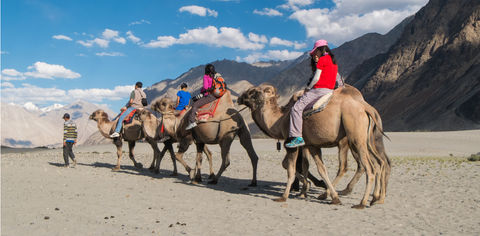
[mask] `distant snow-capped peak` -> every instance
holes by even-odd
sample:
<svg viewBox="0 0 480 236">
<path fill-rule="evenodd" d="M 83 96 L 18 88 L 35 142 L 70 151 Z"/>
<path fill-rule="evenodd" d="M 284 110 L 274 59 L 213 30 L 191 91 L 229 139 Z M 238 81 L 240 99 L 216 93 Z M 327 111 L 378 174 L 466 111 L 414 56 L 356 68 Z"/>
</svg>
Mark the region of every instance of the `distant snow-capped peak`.
<svg viewBox="0 0 480 236">
<path fill-rule="evenodd" d="M 26 110 L 33 111 L 37 111 L 39 110 L 38 106 L 31 102 L 28 102 L 23 105 L 23 106 Z"/>
<path fill-rule="evenodd" d="M 48 112 L 54 110 L 60 109 L 64 107 L 64 105 L 60 104 L 53 104 L 53 105 L 41 108 L 39 109 L 43 112 Z"/>
</svg>

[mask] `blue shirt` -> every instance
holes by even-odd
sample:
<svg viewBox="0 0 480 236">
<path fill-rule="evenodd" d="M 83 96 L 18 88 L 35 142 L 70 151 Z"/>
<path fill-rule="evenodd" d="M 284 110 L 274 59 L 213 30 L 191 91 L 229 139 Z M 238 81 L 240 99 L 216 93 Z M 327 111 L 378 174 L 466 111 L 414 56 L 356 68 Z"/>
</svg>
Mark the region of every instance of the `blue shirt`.
<svg viewBox="0 0 480 236">
<path fill-rule="evenodd" d="M 181 90 L 177 92 L 177 96 L 179 97 L 179 103 L 177 107 L 176 106 L 176 110 L 181 110 L 185 109 L 185 107 L 189 104 L 191 97 L 190 93 L 182 90 Z"/>
</svg>

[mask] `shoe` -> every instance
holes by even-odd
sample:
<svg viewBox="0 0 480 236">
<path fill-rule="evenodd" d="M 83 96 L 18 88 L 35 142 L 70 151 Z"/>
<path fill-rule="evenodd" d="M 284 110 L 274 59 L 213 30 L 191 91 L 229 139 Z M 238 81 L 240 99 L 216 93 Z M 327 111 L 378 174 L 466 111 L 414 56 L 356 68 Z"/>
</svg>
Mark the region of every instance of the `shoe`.
<svg viewBox="0 0 480 236">
<path fill-rule="evenodd" d="M 167 135 L 165 136 L 158 141 L 161 142 L 162 142 L 162 143 L 170 139 L 171 137 Z"/>
<path fill-rule="evenodd" d="M 75 167 L 77 163 L 76 160 L 73 160 L 73 164 L 71 166 L 73 169 Z"/>
<path fill-rule="evenodd" d="M 116 132 L 113 133 L 109 136 L 112 138 L 116 138 L 120 136 L 120 134 Z"/>
<path fill-rule="evenodd" d="M 197 123 L 195 122 L 191 123 L 186 127 L 186 130 L 189 130 L 197 126 Z"/>
<path fill-rule="evenodd" d="M 306 145 L 305 144 L 304 139 L 301 137 L 297 137 L 293 138 L 290 142 L 285 144 L 285 147 L 288 148 L 294 148 L 302 146 Z"/>
</svg>

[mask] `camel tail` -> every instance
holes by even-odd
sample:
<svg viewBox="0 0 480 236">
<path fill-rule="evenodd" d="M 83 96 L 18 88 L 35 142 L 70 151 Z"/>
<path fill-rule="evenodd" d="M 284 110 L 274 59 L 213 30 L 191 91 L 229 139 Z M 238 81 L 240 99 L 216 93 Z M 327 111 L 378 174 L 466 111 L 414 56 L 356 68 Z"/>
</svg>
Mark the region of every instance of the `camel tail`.
<svg viewBox="0 0 480 236">
<path fill-rule="evenodd" d="M 374 129 L 378 130 L 380 133 L 390 141 L 392 140 L 384 133 L 383 128 L 383 127 L 380 116 L 376 109 L 369 104 L 367 102 L 363 101 L 364 107 L 365 105 L 366 110 L 365 110 L 369 117 L 371 117 L 375 124 L 375 125 Z"/>
<path fill-rule="evenodd" d="M 388 156 L 385 151 L 383 140 L 381 140 L 381 137 L 384 136 L 390 141 L 391 141 L 389 137 L 385 134 L 382 128 L 382 125 L 380 116 L 376 110 L 368 104 L 367 105 L 368 109 L 366 109 L 367 116 L 369 117 L 368 142 L 367 140 L 368 147 L 370 151 L 376 158 L 380 158 L 380 157 L 379 153 L 383 154 L 383 156 L 390 167 L 391 163 L 391 162 Z M 379 132 L 381 136 L 377 137 L 375 133 Z M 372 126 L 370 121 L 373 121 L 373 128 Z M 371 135 L 372 133 L 370 132 L 373 132 L 373 136 Z M 375 139 L 379 138 L 379 140 Z"/>
</svg>

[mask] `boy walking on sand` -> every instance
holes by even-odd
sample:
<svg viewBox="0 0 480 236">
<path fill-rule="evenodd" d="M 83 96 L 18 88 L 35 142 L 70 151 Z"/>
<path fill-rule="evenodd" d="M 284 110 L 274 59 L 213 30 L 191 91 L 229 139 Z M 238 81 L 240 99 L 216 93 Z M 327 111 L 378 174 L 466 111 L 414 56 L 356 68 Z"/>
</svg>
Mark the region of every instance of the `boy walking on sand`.
<svg viewBox="0 0 480 236">
<path fill-rule="evenodd" d="M 72 167 L 75 167 L 76 163 L 75 156 L 72 149 L 74 144 L 76 144 L 77 140 L 77 128 L 75 123 L 71 120 L 70 121 L 70 116 L 67 112 L 63 115 L 64 123 L 64 127 L 63 148 L 63 155 L 65 163 L 65 167 L 70 167 L 69 162 L 69 157 L 72 159 L 73 163 Z"/>
</svg>

